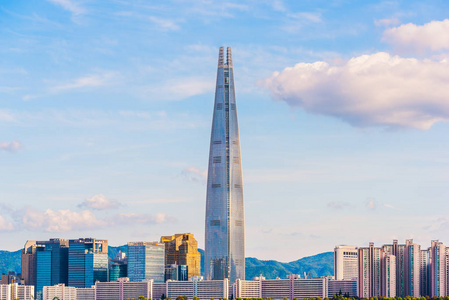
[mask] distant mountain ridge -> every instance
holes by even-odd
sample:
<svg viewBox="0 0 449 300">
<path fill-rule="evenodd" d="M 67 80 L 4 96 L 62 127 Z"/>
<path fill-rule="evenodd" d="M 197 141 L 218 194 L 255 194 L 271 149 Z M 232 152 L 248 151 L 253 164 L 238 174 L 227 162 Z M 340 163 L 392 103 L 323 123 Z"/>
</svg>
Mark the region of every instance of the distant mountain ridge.
<svg viewBox="0 0 449 300">
<path fill-rule="evenodd" d="M 273 260 L 260 260 L 256 258 L 248 257 L 245 259 L 246 277 L 247 280 L 251 280 L 252 278 L 261 274 L 268 279 L 274 279 L 277 277 L 284 278 L 289 274 L 300 274 L 302 277 L 304 273 L 310 273 L 314 277 L 334 275 L 334 257 L 333 252 L 326 252 L 311 256 L 302 258 L 292 262 L 284 263 Z M 9 271 L 14 271 L 20 274 L 21 256 L 21 249 L 13 252 L 0 250 L 0 273 L 3 274 Z M 114 258 L 119 250 L 127 254 L 127 245 L 123 245 L 117 247 L 109 246 L 108 251 L 109 257 Z M 201 257 L 201 273 L 204 274 L 204 250 L 200 249 Z"/>
</svg>

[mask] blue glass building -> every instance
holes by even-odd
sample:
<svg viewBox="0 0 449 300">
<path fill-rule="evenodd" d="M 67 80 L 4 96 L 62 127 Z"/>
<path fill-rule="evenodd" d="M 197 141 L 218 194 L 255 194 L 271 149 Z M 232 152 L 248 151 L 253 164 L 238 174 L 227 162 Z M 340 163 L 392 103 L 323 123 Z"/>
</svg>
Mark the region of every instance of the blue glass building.
<svg viewBox="0 0 449 300">
<path fill-rule="evenodd" d="M 128 244 L 128 277 L 130 281 L 141 281 L 145 279 L 152 279 L 156 282 L 164 282 L 165 276 L 165 243 L 149 242 L 133 242 Z"/>
<path fill-rule="evenodd" d="M 235 93 L 231 47 L 227 48 L 226 62 L 224 55 L 224 48 L 220 47 L 219 54 L 216 87 L 210 145 L 207 189 L 205 231 L 205 271 L 206 279 L 219 280 L 226 278 L 233 282 L 237 279 L 245 279 L 244 210 L 242 172 L 239 134 Z"/>
<path fill-rule="evenodd" d="M 69 240 L 68 261 L 68 285 L 81 288 L 89 288 L 97 281 L 106 282 L 108 279 L 108 245 L 107 240 L 100 240 L 89 238 L 85 239 Z"/>
<path fill-rule="evenodd" d="M 43 286 L 52 286 L 52 251 L 44 246 L 40 246 L 36 248 L 36 278 L 35 295 L 37 299 L 42 299 Z"/>
</svg>

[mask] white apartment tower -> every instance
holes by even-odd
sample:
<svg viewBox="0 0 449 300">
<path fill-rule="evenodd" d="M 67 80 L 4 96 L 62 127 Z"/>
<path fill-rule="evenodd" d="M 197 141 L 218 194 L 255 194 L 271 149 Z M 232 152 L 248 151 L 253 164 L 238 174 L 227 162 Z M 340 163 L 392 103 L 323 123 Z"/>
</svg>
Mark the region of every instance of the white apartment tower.
<svg viewBox="0 0 449 300">
<path fill-rule="evenodd" d="M 334 268 L 335 280 L 352 280 L 358 278 L 358 248 L 354 246 L 339 245 L 334 248 Z"/>
</svg>

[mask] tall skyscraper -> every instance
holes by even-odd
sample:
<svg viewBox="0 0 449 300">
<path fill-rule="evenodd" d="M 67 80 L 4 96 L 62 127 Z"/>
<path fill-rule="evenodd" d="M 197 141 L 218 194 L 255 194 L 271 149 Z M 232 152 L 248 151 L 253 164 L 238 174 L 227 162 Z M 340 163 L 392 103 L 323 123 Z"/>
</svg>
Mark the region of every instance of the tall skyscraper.
<svg viewBox="0 0 449 300">
<path fill-rule="evenodd" d="M 188 266 L 188 277 L 197 276 L 201 276 L 201 255 L 198 249 L 198 243 L 194 237 L 194 235 L 189 233 L 182 234 L 177 234 L 170 236 L 161 236 L 161 243 L 165 243 L 165 264 L 168 265 L 174 265 L 172 264 Z"/>
<path fill-rule="evenodd" d="M 336 280 L 349 280 L 358 278 L 358 248 L 354 246 L 339 245 L 334 248 L 334 272 Z"/>
<path fill-rule="evenodd" d="M 419 244 L 413 243 L 413 240 L 406 240 L 405 257 L 405 295 L 413 297 L 420 297 L 420 271 L 421 267 L 420 262 L 421 250 Z"/>
<path fill-rule="evenodd" d="M 225 62 L 224 48 L 220 47 L 219 54 L 216 87 L 211 135 L 208 172 L 205 227 L 205 273 L 207 279 L 221 280 L 226 278 L 233 282 L 237 279 L 245 279 L 244 212 L 243 189 L 239 134 L 234 83 L 231 47 L 228 48 Z"/>
<path fill-rule="evenodd" d="M 127 272 L 130 281 L 141 281 L 145 279 L 153 279 L 155 283 L 164 282 L 165 276 L 165 244 L 154 242 L 130 242 L 128 245 L 128 268 Z"/>
</svg>

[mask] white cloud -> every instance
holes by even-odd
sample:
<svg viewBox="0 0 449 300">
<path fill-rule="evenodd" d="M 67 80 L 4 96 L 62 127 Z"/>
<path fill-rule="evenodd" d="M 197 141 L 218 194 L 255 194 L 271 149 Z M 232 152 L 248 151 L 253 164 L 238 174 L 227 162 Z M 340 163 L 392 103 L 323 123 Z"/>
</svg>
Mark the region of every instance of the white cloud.
<svg viewBox="0 0 449 300">
<path fill-rule="evenodd" d="M 416 25 L 412 23 L 402 25 L 398 27 L 386 29 L 383 34 L 383 40 L 393 45 L 399 52 L 414 52 L 422 54 L 429 50 L 434 51 L 449 50 L 449 18 L 442 21 L 434 21 L 421 25 Z"/>
<path fill-rule="evenodd" d="M 50 2 L 57 5 L 61 6 L 63 9 L 68 11 L 75 15 L 78 15 L 86 13 L 86 10 L 74 1 L 72 0 L 47 0 Z"/>
<path fill-rule="evenodd" d="M 0 142 L 0 150 L 8 151 L 11 152 L 15 152 L 19 150 L 19 149 L 23 147 L 23 146 L 20 142 L 16 141 L 11 141 L 13 142 Z"/>
<path fill-rule="evenodd" d="M 387 27 L 397 25 L 400 23 L 399 19 L 395 18 L 390 18 L 392 19 L 383 19 L 375 20 L 374 22 L 376 26 L 380 26 Z"/>
<path fill-rule="evenodd" d="M 79 207 L 84 207 L 93 209 L 98 210 L 104 210 L 116 208 L 120 206 L 120 203 L 116 201 L 112 201 L 107 199 L 103 194 L 97 194 L 90 198 L 87 198 L 84 202 L 79 205 Z"/>
<path fill-rule="evenodd" d="M 422 129 L 428 129 L 437 122 L 449 120 L 449 64 L 447 60 L 435 61 L 427 59 L 423 60 L 393 56 L 383 52 L 374 54 L 355 57 L 343 64 L 331 65 L 322 61 L 311 63 L 299 63 L 292 67 L 285 68 L 282 72 L 276 72 L 269 78 L 261 82 L 261 85 L 270 90 L 275 99 L 285 102 L 292 107 L 301 108 L 309 112 L 338 117 L 355 126 L 366 127 L 366 126 L 407 127 Z"/>
<path fill-rule="evenodd" d="M 0 215 L 0 232 L 5 231 L 12 231 L 14 228 L 14 226 L 12 222 L 8 222 L 4 217 Z"/>
<path fill-rule="evenodd" d="M 81 230 L 94 229 L 106 226 L 108 224 L 104 220 L 98 219 L 90 210 L 83 210 L 79 212 L 75 212 L 68 209 L 55 211 L 50 209 L 48 209 L 44 212 L 32 209 L 27 209 L 22 218 L 23 225 L 27 228 L 35 230 L 44 230 L 48 232 L 65 232 L 75 230 Z"/>
</svg>

